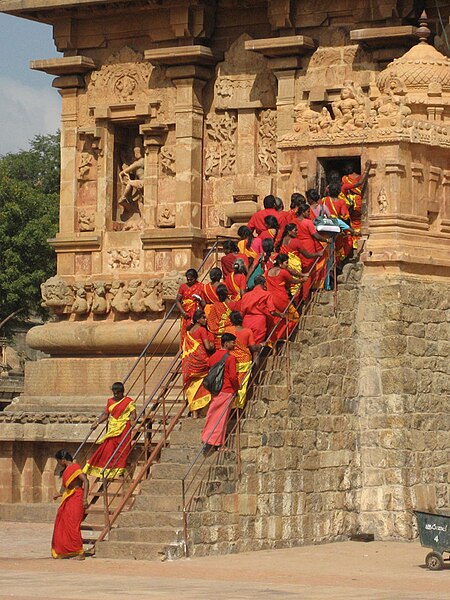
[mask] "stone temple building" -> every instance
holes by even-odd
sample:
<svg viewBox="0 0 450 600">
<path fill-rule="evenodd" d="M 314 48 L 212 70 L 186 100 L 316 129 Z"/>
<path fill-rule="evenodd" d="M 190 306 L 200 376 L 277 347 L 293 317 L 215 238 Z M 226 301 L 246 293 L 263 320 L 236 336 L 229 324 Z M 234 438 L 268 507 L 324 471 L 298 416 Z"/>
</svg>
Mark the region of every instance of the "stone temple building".
<svg viewBox="0 0 450 600">
<path fill-rule="evenodd" d="M 291 193 L 317 186 L 323 190 L 327 174 L 351 160 L 360 172 L 370 160 L 361 260 L 343 279 L 338 289 L 336 314 L 325 301 L 305 319 L 305 326 L 292 344 L 288 387 L 282 379 L 265 387 L 248 418 L 241 443 L 242 470 L 232 492 L 210 520 L 222 534 L 197 536 L 198 552 L 259 548 L 338 539 L 357 531 L 370 531 L 382 539 L 414 537 L 411 508 L 442 508 L 450 505 L 449 301 L 450 251 L 450 67 L 448 39 L 449 3 L 399 1 L 219 0 L 1 0 L 0 11 L 51 25 L 60 58 L 32 60 L 31 68 L 53 75 L 52 85 L 62 97 L 60 227 L 51 243 L 57 254 L 57 274 L 42 284 L 42 298 L 53 319 L 29 331 L 28 344 L 49 356 L 27 365 L 24 395 L 0 416 L 0 515 L 14 515 L 18 507 L 46 504 L 53 494 L 54 452 L 63 445 L 72 447 L 85 437 L 93 415 L 103 406 L 111 382 L 122 379 L 153 334 L 155 346 L 161 337 L 160 325 L 187 267 L 198 265 L 218 236 L 231 236 L 260 207 L 264 196 L 272 192 L 288 203 Z M 159 352 L 174 356 L 178 344 L 162 344 Z"/>
</svg>

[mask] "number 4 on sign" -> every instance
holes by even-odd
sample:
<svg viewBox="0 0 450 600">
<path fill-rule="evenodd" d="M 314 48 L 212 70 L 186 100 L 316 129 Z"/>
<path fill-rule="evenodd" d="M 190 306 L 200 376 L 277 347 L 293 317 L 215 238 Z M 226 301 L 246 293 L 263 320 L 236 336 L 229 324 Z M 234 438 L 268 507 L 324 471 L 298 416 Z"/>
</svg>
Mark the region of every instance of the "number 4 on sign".
<svg viewBox="0 0 450 600">
<path fill-rule="evenodd" d="M 437 544 L 439 542 L 439 538 L 437 534 L 434 538 L 434 540 Z"/>
</svg>

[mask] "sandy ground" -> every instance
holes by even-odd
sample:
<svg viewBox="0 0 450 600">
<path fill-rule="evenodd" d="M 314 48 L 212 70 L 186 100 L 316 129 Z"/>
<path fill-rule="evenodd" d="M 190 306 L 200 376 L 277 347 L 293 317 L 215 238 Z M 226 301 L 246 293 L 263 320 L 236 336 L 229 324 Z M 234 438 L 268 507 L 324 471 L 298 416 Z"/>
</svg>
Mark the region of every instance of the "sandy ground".
<svg viewBox="0 0 450 600">
<path fill-rule="evenodd" d="M 52 526 L 47 524 L 13 523 L 0 522 L 0 599 L 13 598 L 20 600 L 112 600 L 121 599 L 176 600 L 177 596 L 183 600 L 292 600 L 391 599 L 395 600 L 450 599 L 450 562 L 443 571 L 431 572 L 424 567 L 424 560 L 428 551 L 416 543 L 378 542 L 347 542 L 282 550 L 274 550 L 235 555 L 188 559 L 169 562 L 154 562 L 89 558 L 84 561 L 63 560 L 57 561 L 48 557 Z"/>
</svg>

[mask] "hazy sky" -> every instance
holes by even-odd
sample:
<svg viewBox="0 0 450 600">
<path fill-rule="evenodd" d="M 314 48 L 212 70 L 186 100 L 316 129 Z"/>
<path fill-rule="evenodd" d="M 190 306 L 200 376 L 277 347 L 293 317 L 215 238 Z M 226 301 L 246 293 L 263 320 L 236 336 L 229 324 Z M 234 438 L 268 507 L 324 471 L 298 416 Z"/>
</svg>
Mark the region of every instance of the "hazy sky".
<svg viewBox="0 0 450 600">
<path fill-rule="evenodd" d="M 51 27 L 16 17 L 0 14 L 0 155 L 28 148 L 30 139 L 37 134 L 53 133 L 59 128 L 60 108 L 60 97 L 56 89 L 51 87 L 53 77 L 45 73 L 29 70 L 29 60 L 50 58 L 58 55 L 53 42 Z"/>
</svg>

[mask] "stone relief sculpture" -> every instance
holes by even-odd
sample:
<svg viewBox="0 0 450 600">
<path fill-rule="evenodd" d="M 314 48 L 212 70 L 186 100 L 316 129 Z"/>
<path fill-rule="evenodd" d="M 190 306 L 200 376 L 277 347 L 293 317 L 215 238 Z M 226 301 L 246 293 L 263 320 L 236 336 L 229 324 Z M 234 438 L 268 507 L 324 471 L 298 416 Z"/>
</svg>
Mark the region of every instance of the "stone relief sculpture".
<svg viewBox="0 0 450 600">
<path fill-rule="evenodd" d="M 236 159 L 236 143 L 235 136 L 237 125 L 237 119 L 235 114 L 226 110 L 223 114 L 211 114 L 206 121 L 206 130 L 208 141 L 205 156 L 205 176 L 220 175 L 233 173 Z"/>
<path fill-rule="evenodd" d="M 167 206 L 163 207 L 160 207 L 158 213 L 158 220 L 157 218 L 158 227 L 163 228 L 170 228 L 175 227 L 175 217 L 176 217 L 174 208 Z"/>
<path fill-rule="evenodd" d="M 379 192 L 378 197 L 378 203 L 379 213 L 383 213 L 387 212 L 388 206 L 388 201 L 386 192 L 383 187 Z"/>
<path fill-rule="evenodd" d="M 78 180 L 86 180 L 93 163 L 94 158 L 90 152 L 84 151 L 80 153 L 80 160 L 78 170 Z"/>
<path fill-rule="evenodd" d="M 392 78 L 387 84 L 382 94 L 374 103 L 374 108 L 377 115 L 375 127 L 380 128 L 384 127 L 403 126 L 406 118 L 411 114 L 411 109 L 407 106 L 405 97 L 406 91 L 400 79 L 396 78 Z"/>
<path fill-rule="evenodd" d="M 133 151 L 135 160 L 130 165 L 124 164 L 122 165 L 122 169 L 119 174 L 120 181 L 123 187 L 121 195 L 118 201 L 121 204 L 130 204 L 134 202 L 143 201 L 144 181 L 144 168 L 145 164 L 142 147 L 139 138 L 135 140 L 135 145 Z"/>
<path fill-rule="evenodd" d="M 119 313 L 127 313 L 130 311 L 129 302 L 130 295 L 125 283 L 118 281 L 114 281 L 111 286 L 110 290 L 111 298 L 111 308 L 115 311 Z"/>
<path fill-rule="evenodd" d="M 106 287 L 104 282 L 94 282 L 93 287 L 93 292 L 92 305 L 91 309 L 93 314 L 100 315 L 109 313 L 110 307 L 106 294 Z"/>
<path fill-rule="evenodd" d="M 72 289 L 68 285 L 60 276 L 57 275 L 50 278 L 41 284 L 41 293 L 43 300 L 41 305 L 45 307 L 64 308 L 72 305 L 74 300 Z"/>
<path fill-rule="evenodd" d="M 355 86 L 352 81 L 345 81 L 340 93 L 340 99 L 332 103 L 332 107 L 335 119 L 333 125 L 334 128 L 339 130 L 364 127 L 366 121 L 365 98 L 359 86 Z"/>
<path fill-rule="evenodd" d="M 90 211 L 89 212 L 83 209 L 80 209 L 78 215 L 78 227 L 80 232 L 85 232 L 94 231 L 95 227 L 95 213 Z"/>
<path fill-rule="evenodd" d="M 171 271 L 163 278 L 162 283 L 162 294 L 163 300 L 175 300 L 178 292 L 179 286 L 184 282 L 184 278 L 182 274 L 177 271 Z"/>
<path fill-rule="evenodd" d="M 258 133 L 259 137 L 259 143 L 258 160 L 261 166 L 269 172 L 269 173 L 274 171 L 276 167 L 276 111 L 269 109 L 260 112 L 259 119 Z"/>
<path fill-rule="evenodd" d="M 175 157 L 173 153 L 167 146 L 162 146 L 160 152 L 160 156 L 161 166 L 162 172 L 166 174 L 171 176 L 175 175 Z"/>
<path fill-rule="evenodd" d="M 162 281 L 159 279 L 149 279 L 146 284 L 142 291 L 143 295 L 143 299 L 144 305 L 149 312 L 160 312 L 164 310 L 163 289 Z"/>
<path fill-rule="evenodd" d="M 132 249 L 115 249 L 107 251 L 109 255 L 108 266 L 112 269 L 118 269 L 120 270 L 131 269 L 139 267 L 139 252 Z"/>
<path fill-rule="evenodd" d="M 131 312 L 136 313 L 142 313 L 146 312 L 146 307 L 144 303 L 144 298 L 143 291 L 141 285 L 142 284 L 141 280 L 131 280 L 128 285 L 129 301 L 129 308 Z"/>
<path fill-rule="evenodd" d="M 71 308 L 71 312 L 78 315 L 84 315 L 90 312 L 91 302 L 87 298 L 86 288 L 84 284 L 76 284 L 74 287 L 75 299 Z"/>
<path fill-rule="evenodd" d="M 143 60 L 143 56 L 126 46 L 108 58 L 99 70 L 92 72 L 89 79 L 88 88 L 90 99 L 93 105 L 100 105 L 105 102 L 105 98 L 112 99 L 117 103 L 135 102 L 139 100 L 148 101 L 148 82 L 152 69 L 151 65 Z"/>
<path fill-rule="evenodd" d="M 295 122 L 293 130 L 301 134 L 305 134 L 309 132 L 319 132 L 319 113 L 309 108 L 307 101 L 302 101 L 295 106 L 294 111 Z"/>
</svg>

